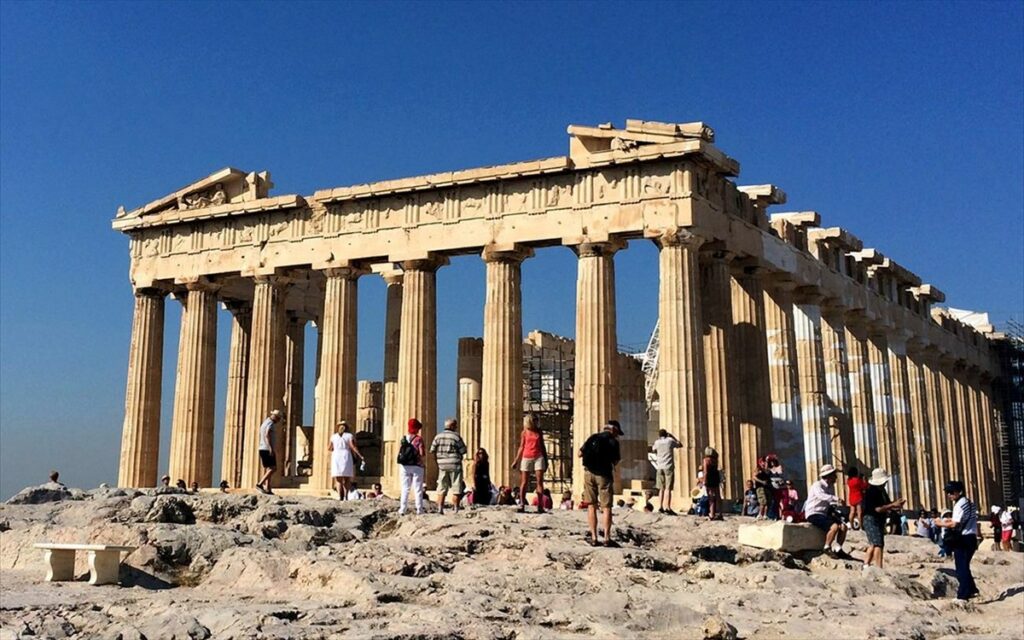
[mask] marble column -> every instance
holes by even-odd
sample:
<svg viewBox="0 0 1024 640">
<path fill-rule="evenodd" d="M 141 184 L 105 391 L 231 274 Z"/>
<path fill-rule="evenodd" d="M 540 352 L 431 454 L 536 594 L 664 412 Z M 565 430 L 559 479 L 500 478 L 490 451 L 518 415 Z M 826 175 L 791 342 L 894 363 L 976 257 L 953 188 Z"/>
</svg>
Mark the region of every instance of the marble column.
<svg viewBox="0 0 1024 640">
<path fill-rule="evenodd" d="M 769 374 L 765 329 L 766 325 L 762 277 L 759 267 L 734 262 L 731 284 L 733 320 L 731 343 L 734 356 L 730 360 L 732 371 L 731 378 L 737 386 L 737 411 L 740 434 L 742 466 L 746 478 L 752 478 L 756 470 L 756 461 L 759 456 L 769 452 L 773 442 Z"/>
<path fill-rule="evenodd" d="M 305 329 L 307 320 L 292 313 L 287 313 L 285 334 L 285 375 L 284 420 L 282 429 L 285 433 L 285 440 L 283 464 L 287 461 L 285 475 L 294 475 L 297 471 L 298 453 L 296 447 L 296 434 L 303 422 Z"/>
<path fill-rule="evenodd" d="M 793 307 L 794 329 L 796 344 L 799 389 L 800 395 L 800 415 L 802 424 L 805 466 L 804 484 L 799 486 L 806 486 L 820 477 L 820 470 L 826 464 L 834 464 L 828 414 L 827 395 L 821 326 L 821 295 L 813 291 L 801 291 Z"/>
<path fill-rule="evenodd" d="M 892 390 L 892 403 L 895 444 L 895 461 L 894 480 L 890 482 L 890 492 L 907 500 L 907 505 L 916 505 L 919 501 L 918 493 L 917 444 L 913 436 L 913 429 L 906 341 L 909 333 L 896 330 L 888 336 L 888 351 Z"/>
<path fill-rule="evenodd" d="M 397 387 L 403 289 L 403 272 L 396 269 L 382 274 L 386 284 L 386 299 L 383 374 L 383 408 L 382 485 L 392 492 L 398 487 L 398 473 L 397 462 L 398 442 L 405 431 L 397 429 L 400 421 L 396 414 Z"/>
<path fill-rule="evenodd" d="M 188 283 L 182 316 L 176 379 L 170 451 L 169 474 L 173 482 L 183 478 L 186 483 L 198 482 L 201 487 L 212 487 L 215 388 L 216 370 L 216 327 L 217 313 L 216 286 L 204 281 Z"/>
<path fill-rule="evenodd" d="M 987 506 L 993 504 L 990 500 L 990 487 L 988 469 L 991 463 L 989 456 L 990 449 L 987 445 L 985 438 L 980 409 L 980 398 L 977 391 L 979 375 L 977 369 L 971 368 L 966 371 L 963 381 L 965 404 L 970 417 L 971 428 L 969 436 L 971 444 L 971 459 L 973 463 L 973 471 L 977 489 L 976 498 L 979 504 Z"/>
<path fill-rule="evenodd" d="M 462 377 L 459 381 L 459 387 L 458 418 L 461 430 L 468 452 L 467 459 L 472 458 L 481 444 L 480 440 L 481 430 L 481 383 L 475 379 Z"/>
<path fill-rule="evenodd" d="M 777 454 L 796 487 L 806 491 L 804 432 L 801 423 L 800 393 L 798 379 L 798 363 L 794 321 L 793 293 L 795 285 L 780 274 L 780 277 L 771 276 L 766 278 L 764 299 L 768 368 L 770 385 L 773 441 L 770 450 Z"/>
<path fill-rule="evenodd" d="M 322 321 L 322 341 L 318 406 L 315 415 L 313 434 L 313 469 L 310 487 L 319 490 L 331 490 L 329 442 L 338 421 L 345 420 L 351 424 L 355 424 L 357 399 L 357 320 L 358 278 L 366 272 L 354 266 L 325 269 L 325 294 Z"/>
<path fill-rule="evenodd" d="M 848 315 L 846 325 L 846 342 L 848 350 L 848 363 L 851 400 L 851 413 L 854 435 L 854 446 L 856 458 L 848 463 L 854 464 L 863 472 L 869 472 L 878 465 L 878 449 L 872 388 L 872 378 L 868 352 L 868 339 L 867 326 L 862 315 L 855 312 Z"/>
<path fill-rule="evenodd" d="M 481 255 L 486 264 L 486 297 L 484 306 L 480 444 L 489 453 L 492 482 L 497 486 L 514 484 L 511 466 L 518 449 L 523 413 L 521 263 L 533 253 L 529 248 L 503 251 L 488 247 Z"/>
<path fill-rule="evenodd" d="M 986 436 L 985 454 L 989 461 L 988 468 L 990 479 L 990 488 L 989 495 L 992 502 L 996 504 L 1004 504 L 1006 499 L 1002 481 L 1003 475 L 1001 449 L 1002 445 L 1001 429 L 996 428 L 999 422 L 994 415 L 991 404 L 992 381 L 987 375 L 983 375 L 978 388 L 979 398 L 979 421 Z"/>
<path fill-rule="evenodd" d="M 959 442 L 960 422 L 956 407 L 956 398 L 953 388 L 951 379 L 954 360 L 944 355 L 939 361 L 937 371 L 939 391 L 939 406 L 944 416 L 946 455 L 947 459 L 946 470 L 948 475 L 942 482 L 954 479 L 964 480 L 962 454 Z"/>
<path fill-rule="evenodd" d="M 709 444 L 719 452 L 720 465 L 724 475 L 723 498 L 738 499 L 743 495 L 745 478 L 748 472 L 742 464 L 739 428 L 735 413 L 736 397 L 735 386 L 730 379 L 729 360 L 734 356 L 731 342 L 732 314 L 731 306 L 730 253 L 718 250 L 702 254 L 700 278 L 704 344 L 705 385 L 708 416 Z M 650 468 L 644 457 L 641 462 L 645 469 Z"/>
<path fill-rule="evenodd" d="M 124 417 L 118 479 L 118 486 L 137 488 L 156 486 L 158 475 L 163 343 L 164 325 L 165 292 L 157 289 L 139 288 L 134 291 L 135 297 L 126 389 Z"/>
<path fill-rule="evenodd" d="M 916 466 L 918 482 L 917 503 L 910 506 L 928 510 L 939 504 L 938 483 L 940 479 L 936 475 L 934 459 L 936 452 L 932 436 L 933 431 L 927 407 L 928 402 L 926 376 L 922 358 L 922 351 L 925 347 L 923 342 L 916 340 L 907 343 L 908 354 L 907 361 L 909 396 L 911 413 L 912 437 L 916 444 Z"/>
<path fill-rule="evenodd" d="M 660 424 L 682 442 L 676 465 L 675 490 L 685 500 L 696 485 L 696 477 L 709 437 L 705 406 L 703 325 L 701 316 L 699 270 L 699 249 L 704 239 L 683 229 L 669 231 L 657 238 L 659 249 L 659 329 L 658 391 Z"/>
<path fill-rule="evenodd" d="M 401 316 L 397 395 L 394 430 L 400 436 L 406 433 L 406 424 L 409 418 L 417 418 L 423 425 L 422 436 L 428 448 L 437 432 L 436 415 L 437 373 L 436 350 L 436 270 L 448 261 L 444 257 L 436 259 L 426 259 L 403 262 L 404 278 Z M 436 462 L 432 456 L 427 456 L 426 483 L 429 488 L 435 484 L 437 476 Z"/>
<path fill-rule="evenodd" d="M 960 459 L 962 467 L 961 478 L 964 482 L 970 496 L 976 501 L 979 496 L 979 489 L 974 467 L 975 463 L 974 459 L 978 453 L 971 436 L 973 422 L 969 405 L 966 396 L 964 379 L 966 375 L 966 368 L 962 362 L 958 362 L 954 367 L 950 380 L 951 396 L 955 405 L 958 418 L 958 426 L 957 435 L 960 451 Z"/>
<path fill-rule="evenodd" d="M 240 487 L 242 480 L 242 464 L 244 447 L 246 396 L 252 312 L 250 302 L 231 301 L 223 304 L 232 316 L 232 325 L 229 356 L 225 410 L 224 433 L 222 449 L 221 478 L 233 488 Z"/>
<path fill-rule="evenodd" d="M 263 475 L 258 454 L 259 427 L 273 409 L 282 410 L 284 393 L 284 370 L 285 290 L 288 280 L 282 276 L 270 275 L 259 275 L 254 277 L 254 295 L 250 336 L 249 367 L 245 416 L 246 421 L 242 470 L 242 488 L 253 488 Z M 278 422 L 274 429 L 273 447 L 278 458 L 278 469 L 275 477 L 280 478 L 282 462 L 283 422 Z"/>
<path fill-rule="evenodd" d="M 842 308 L 827 303 L 822 305 L 822 317 L 821 328 L 830 432 L 835 466 L 845 469 L 856 459 L 855 441 L 852 416 L 852 408 L 846 338 L 846 332 Z M 836 487 L 838 496 L 846 500 L 846 483 L 841 481 Z"/>
<path fill-rule="evenodd" d="M 576 453 L 589 436 L 599 431 L 607 421 L 618 418 L 618 392 L 616 376 L 616 320 L 614 254 L 623 246 L 613 242 L 588 243 L 574 247 L 578 260 L 576 310 L 575 381 L 574 393 L 572 445 L 573 456 L 572 493 L 577 500 L 582 493 L 583 479 L 582 462 Z"/>
<path fill-rule="evenodd" d="M 942 501 L 946 499 L 942 489 L 947 481 L 951 479 L 949 440 L 947 425 L 947 414 L 943 403 L 942 384 L 942 378 L 938 359 L 931 354 L 926 352 L 923 358 L 923 370 L 925 381 L 926 403 L 933 447 L 932 455 L 936 504 L 931 505 L 941 507 Z"/>
<path fill-rule="evenodd" d="M 889 366 L 887 341 L 884 329 L 876 326 L 870 331 L 867 345 L 872 385 L 872 393 L 878 460 L 878 467 L 892 473 L 896 466 L 895 449 L 895 431 L 893 423 L 892 400 L 892 390 Z M 898 495 L 897 487 L 890 483 L 889 491 Z"/>
</svg>

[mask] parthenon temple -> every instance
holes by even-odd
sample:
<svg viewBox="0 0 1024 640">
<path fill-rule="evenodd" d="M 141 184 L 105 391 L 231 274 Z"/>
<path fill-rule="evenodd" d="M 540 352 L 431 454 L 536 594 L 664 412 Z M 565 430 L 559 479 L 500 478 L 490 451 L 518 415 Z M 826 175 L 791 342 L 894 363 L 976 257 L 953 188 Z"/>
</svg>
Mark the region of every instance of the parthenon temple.
<svg viewBox="0 0 1024 640">
<path fill-rule="evenodd" d="M 583 478 L 575 447 L 623 411 L 622 384 L 616 329 L 615 256 L 631 242 L 653 242 L 658 250 L 658 343 L 655 387 L 657 424 L 680 437 L 675 489 L 689 495 L 706 445 L 720 451 L 727 497 L 739 496 L 759 457 L 774 450 L 800 479 L 815 479 L 824 464 L 888 469 L 893 475 L 891 490 L 916 508 L 942 504 L 942 483 L 961 478 L 983 506 L 1001 499 L 999 418 L 991 395 L 998 368 L 992 354 L 993 328 L 966 324 L 947 309 L 942 291 L 843 228 L 823 226 L 817 211 L 769 212 L 786 202 L 786 194 L 773 184 L 738 186 L 739 163 L 714 146 L 715 131 L 703 123 L 674 124 L 627 119 L 625 127 L 570 125 L 567 156 L 319 190 L 311 195 L 271 195 L 270 174 L 227 168 L 133 211 L 118 210 L 112 228 L 128 235 L 135 300 L 119 472 L 120 486 L 156 486 L 158 476 L 166 297 L 182 304 L 168 474 L 204 486 L 213 486 L 218 302 L 232 314 L 220 475 L 233 487 L 252 488 L 258 480 L 257 427 L 273 408 L 285 411 L 285 425 L 303 425 L 301 375 L 304 359 L 317 358 L 312 427 L 301 430 L 311 461 L 303 474 L 280 470 L 298 490 L 316 493 L 330 490 L 328 440 L 339 419 L 355 425 L 360 412 L 381 409 L 358 428 L 380 447 L 378 471 L 386 488 L 397 485 L 395 455 L 409 417 L 421 419 L 427 444 L 438 431 L 436 274 L 454 255 L 479 255 L 487 267 L 482 341 L 464 346 L 479 349 L 478 372 L 460 384 L 460 402 L 478 402 L 477 419 L 463 423 L 463 437 L 490 452 L 496 483 L 508 481 L 525 410 L 531 410 L 524 370 L 521 265 L 538 251 L 569 249 L 577 256 L 576 331 L 572 341 L 571 414 L 565 422 L 564 478 L 578 495 Z M 359 280 L 378 277 L 387 283 L 382 385 L 357 385 L 357 308 Z M 650 426 L 643 410 L 624 420 L 627 481 L 643 480 Z M 292 428 L 275 429 L 276 451 L 297 448 Z M 305 327 L 316 323 L 316 353 L 306 353 Z M 430 488 L 437 471 L 428 464 L 427 481 Z"/>
</svg>

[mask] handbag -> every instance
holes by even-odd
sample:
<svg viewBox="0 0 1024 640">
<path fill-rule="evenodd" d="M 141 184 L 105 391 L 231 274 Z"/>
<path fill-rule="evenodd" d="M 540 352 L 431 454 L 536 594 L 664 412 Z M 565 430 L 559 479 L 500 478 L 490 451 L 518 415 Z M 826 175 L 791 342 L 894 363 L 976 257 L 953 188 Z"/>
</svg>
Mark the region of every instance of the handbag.
<svg viewBox="0 0 1024 640">
<path fill-rule="evenodd" d="M 949 548 L 958 547 L 962 542 L 963 538 L 962 527 L 962 523 L 956 523 L 954 527 L 945 530 L 945 535 L 942 542 Z"/>
</svg>

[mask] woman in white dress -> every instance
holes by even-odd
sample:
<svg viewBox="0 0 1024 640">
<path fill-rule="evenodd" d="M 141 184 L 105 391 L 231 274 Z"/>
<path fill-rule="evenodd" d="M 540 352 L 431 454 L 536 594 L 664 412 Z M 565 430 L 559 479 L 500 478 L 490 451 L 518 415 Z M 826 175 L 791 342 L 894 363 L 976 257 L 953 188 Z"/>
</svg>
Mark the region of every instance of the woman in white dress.
<svg viewBox="0 0 1024 640">
<path fill-rule="evenodd" d="M 331 474 L 333 481 L 337 486 L 339 500 L 345 500 L 349 490 L 349 485 L 355 474 L 354 456 L 358 456 L 360 460 L 364 460 L 356 444 L 353 434 L 349 432 L 349 427 L 346 421 L 339 421 L 336 427 L 336 432 L 331 436 L 329 447 L 331 454 Z"/>
</svg>

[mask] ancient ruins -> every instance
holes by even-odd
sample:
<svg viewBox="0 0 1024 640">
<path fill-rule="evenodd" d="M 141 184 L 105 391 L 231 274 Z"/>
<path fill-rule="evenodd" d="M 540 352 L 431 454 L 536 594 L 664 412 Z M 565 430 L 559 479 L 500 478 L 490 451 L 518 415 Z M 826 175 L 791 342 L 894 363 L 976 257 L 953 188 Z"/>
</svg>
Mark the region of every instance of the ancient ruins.
<svg viewBox="0 0 1024 640">
<path fill-rule="evenodd" d="M 706 444 L 721 451 L 728 496 L 738 495 L 758 456 L 775 450 L 798 477 L 814 479 L 823 463 L 887 468 L 895 475 L 893 490 L 913 507 L 939 505 L 942 481 L 961 476 L 979 505 L 1000 502 L 999 436 L 991 389 L 997 369 L 990 350 L 991 327 L 979 331 L 933 305 L 945 301 L 940 290 L 842 228 L 821 227 L 818 212 L 768 213 L 787 198 L 773 185 L 736 186 L 739 163 L 718 150 L 709 126 L 627 120 L 625 128 L 571 125 L 568 156 L 321 190 L 309 196 L 270 194 L 270 175 L 227 168 L 135 210 L 119 209 L 112 227 L 129 236 L 135 302 L 119 475 L 122 487 L 145 487 L 157 484 L 165 304 L 168 294 L 183 304 L 168 471 L 171 477 L 213 485 L 217 304 L 232 312 L 222 475 L 232 486 L 253 487 L 257 478 L 256 428 L 272 408 L 285 409 L 287 426 L 305 425 L 301 402 L 303 359 L 318 358 L 313 428 L 276 430 L 277 450 L 313 458 L 292 485 L 314 494 L 329 489 L 327 441 L 337 420 L 357 421 L 368 445 L 378 442 L 384 484 L 393 486 L 395 447 L 409 416 L 423 420 L 427 441 L 436 433 L 436 274 L 452 255 L 477 254 L 486 264 L 486 299 L 478 378 L 460 375 L 460 404 L 478 402 L 478 421 L 463 425 L 463 434 L 504 465 L 516 452 L 524 403 L 524 360 L 520 268 L 535 252 L 566 246 L 578 255 L 577 290 L 569 447 L 621 414 L 616 332 L 615 253 L 631 241 L 655 242 L 659 249 L 658 319 L 656 383 L 643 400 L 656 401 L 658 421 L 684 441 L 677 463 L 677 489 L 688 495 Z M 358 284 L 362 277 L 383 277 L 387 283 L 383 384 L 356 385 L 356 312 Z M 650 425 L 645 416 L 625 421 L 629 473 L 642 477 Z M 315 321 L 319 338 L 314 355 L 305 353 L 304 326 Z M 578 457 L 563 456 L 573 482 L 581 479 Z"/>
</svg>

